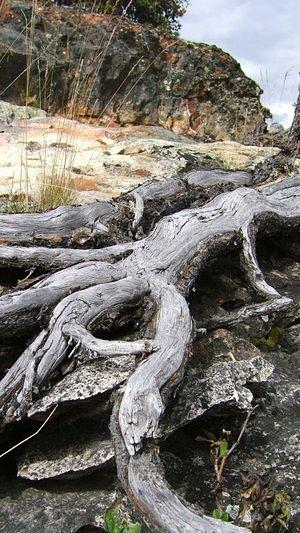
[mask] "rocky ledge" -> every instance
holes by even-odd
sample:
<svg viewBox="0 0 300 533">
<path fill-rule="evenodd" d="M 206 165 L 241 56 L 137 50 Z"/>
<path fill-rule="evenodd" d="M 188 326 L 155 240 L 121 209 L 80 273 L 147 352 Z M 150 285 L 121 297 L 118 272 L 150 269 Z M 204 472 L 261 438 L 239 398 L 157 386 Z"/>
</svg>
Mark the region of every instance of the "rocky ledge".
<svg viewBox="0 0 300 533">
<path fill-rule="evenodd" d="M 234 141 L 220 141 L 204 143 L 170 131 L 158 126 L 129 125 L 125 126 L 106 127 L 93 124 L 85 124 L 59 116 L 46 116 L 45 112 L 36 108 L 12 105 L 0 100 L 0 191 L 2 211 L 8 199 L 13 199 L 27 192 L 34 199 L 43 185 L 51 176 L 59 181 L 62 177 L 66 185 L 72 192 L 71 201 L 76 204 L 91 202 L 95 200 L 107 200 L 127 191 L 147 180 L 167 178 L 200 168 L 230 170 L 252 171 L 256 166 L 279 152 L 279 148 L 271 147 L 245 145 Z"/>
<path fill-rule="evenodd" d="M 262 91 L 255 82 L 245 76 L 238 62 L 225 52 L 215 46 L 202 43 L 187 42 L 178 38 L 163 35 L 152 29 L 116 17 L 78 12 L 69 8 L 52 6 L 38 7 L 33 16 L 31 9 L 32 3 L 28 1 L 12 0 L 1 27 L 0 42 L 1 67 L 0 84 L 0 96 L 18 103 L 27 102 L 54 111 L 66 110 L 72 115 L 92 117 L 105 123 L 159 125 L 178 133 L 189 134 L 201 139 L 246 141 L 251 143 L 266 130 L 265 119 L 269 113 L 261 104 L 259 98 Z M 34 24 L 34 32 L 25 27 L 30 19 Z M 27 68 L 29 54 L 31 61 L 30 72 Z M 27 90 L 29 77 L 29 95 Z"/>
</svg>

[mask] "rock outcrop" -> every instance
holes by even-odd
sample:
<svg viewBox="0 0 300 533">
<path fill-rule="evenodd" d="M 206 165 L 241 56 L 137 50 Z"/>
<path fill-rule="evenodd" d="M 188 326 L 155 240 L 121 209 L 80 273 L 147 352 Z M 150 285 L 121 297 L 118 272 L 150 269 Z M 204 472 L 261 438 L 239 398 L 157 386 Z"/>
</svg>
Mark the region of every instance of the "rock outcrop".
<svg viewBox="0 0 300 533">
<path fill-rule="evenodd" d="M 0 1 L 0 97 L 33 104 L 19 107 L 0 100 L 0 211 L 8 212 L 10 206 L 35 209 L 35 195 L 50 177 L 54 190 L 61 176 L 72 195 L 68 203 L 89 205 L 63 206 L 45 213 L 0 214 L 0 531 L 50 533 L 108 531 L 104 520 L 110 507 L 125 523 L 141 522 L 143 533 L 195 531 L 216 532 L 257 531 L 298 533 L 300 525 L 299 456 L 299 335 L 300 331 L 299 250 L 299 193 L 298 122 L 294 122 L 293 150 L 282 153 L 278 147 L 250 146 L 264 128 L 265 111 L 259 103 L 259 88 L 243 74 L 236 62 L 217 48 L 166 37 L 141 26 L 112 18 L 55 7 L 39 8 L 34 18 L 34 38 L 30 41 L 31 10 L 29 2 L 12 1 L 10 10 Z M 30 93 L 26 94 L 26 66 L 31 55 Z M 50 116 L 39 105 L 48 111 L 64 113 Z"/>
<path fill-rule="evenodd" d="M 45 112 L 36 108 L 16 106 L 0 101 L 0 210 L 6 210 L 6 201 L 27 193 L 30 199 L 35 199 L 51 175 L 54 181 L 63 176 L 65 184 L 72 192 L 72 203 L 89 203 L 95 200 L 106 200 L 125 192 L 149 179 L 162 179 L 203 168 L 219 168 L 223 170 L 251 171 L 259 164 L 278 153 L 280 149 L 273 147 L 244 145 L 233 141 L 218 141 L 207 143 L 197 141 L 167 130 L 159 126 L 149 126 L 135 125 L 120 127 L 105 127 L 94 124 L 85 124 L 58 116 L 45 116 Z"/>
<path fill-rule="evenodd" d="M 12 0 L 10 14 L 2 25 L 0 39 L 0 97 L 39 106 L 47 110 L 65 112 L 72 116 L 89 117 L 105 123 L 159 125 L 179 133 L 189 134 L 201 139 L 251 141 L 259 136 L 266 128 L 265 121 L 268 111 L 262 107 L 259 98 L 261 90 L 255 82 L 246 77 L 237 61 L 217 47 L 206 44 L 190 42 L 161 34 L 150 28 L 129 22 L 121 18 L 79 12 L 65 7 L 39 7 L 32 17 L 31 2 Z"/>
</svg>

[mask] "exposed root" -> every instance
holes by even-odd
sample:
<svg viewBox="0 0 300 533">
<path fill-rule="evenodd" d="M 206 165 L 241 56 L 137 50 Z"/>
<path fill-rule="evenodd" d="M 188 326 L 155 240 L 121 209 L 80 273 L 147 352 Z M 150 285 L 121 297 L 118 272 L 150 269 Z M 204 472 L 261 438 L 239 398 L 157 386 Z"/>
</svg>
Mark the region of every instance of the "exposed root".
<svg viewBox="0 0 300 533">
<path fill-rule="evenodd" d="M 128 481 L 130 488 L 132 500 L 135 504 L 146 516 L 150 516 L 158 531 L 162 531 L 172 533 L 192 533 L 196 532 L 203 533 L 222 533 L 247 532 L 249 530 L 225 523 L 207 516 L 201 516 L 196 514 L 186 507 L 181 502 L 171 489 L 164 477 L 158 454 L 155 450 L 147 450 L 141 455 L 136 455 L 130 458 L 128 469 Z"/>
<path fill-rule="evenodd" d="M 35 330 L 41 310 L 49 315 L 55 306 L 64 298 L 72 293 L 91 286 L 118 280 L 124 277 L 124 273 L 120 267 L 104 263 L 98 261 L 81 263 L 53 274 L 24 290 L 17 291 L 0 297 L 0 333 L 3 338 L 9 338 L 13 337 L 17 334 L 28 334 L 29 330 Z"/>
<path fill-rule="evenodd" d="M 290 298 L 277 296 L 278 297 L 263 303 L 251 304 L 244 306 L 236 311 L 228 313 L 227 316 L 216 316 L 211 319 L 201 321 L 201 326 L 206 328 L 208 330 L 226 326 L 233 326 L 246 321 L 253 317 L 257 316 L 266 315 L 270 313 L 277 313 L 287 309 L 294 303 Z"/>
<path fill-rule="evenodd" d="M 133 456 L 142 446 L 143 439 L 155 437 L 159 421 L 164 409 L 160 391 L 163 385 L 171 379 L 173 387 L 181 379 L 184 362 L 188 352 L 189 343 L 191 339 L 192 323 L 188 307 L 186 301 L 172 285 L 160 285 L 154 280 L 151 284 L 152 294 L 157 302 L 158 310 L 156 320 L 154 342 L 157 350 L 140 364 L 137 370 L 129 379 L 126 386 L 120 408 L 119 420 L 122 433 L 128 452 Z"/>
<path fill-rule="evenodd" d="M 28 347 L 7 373 L 0 384 L 0 404 L 7 421 L 23 414 L 31 403 L 31 395 L 44 385 L 67 357 L 84 350 L 90 358 L 134 354 L 149 354 L 139 364 L 125 386 L 118 413 L 119 430 L 115 429 L 114 440 L 123 443 L 122 453 L 117 453 L 117 465 L 120 478 L 131 500 L 158 531 L 183 532 L 229 532 L 244 530 L 203 516 L 198 516 L 185 508 L 166 483 L 162 474 L 157 451 L 146 448 L 145 441 L 157 438 L 159 423 L 169 398 L 182 376 L 192 337 L 192 321 L 185 297 L 198 271 L 208 266 L 211 259 L 242 240 L 242 263 L 251 286 L 266 301 L 246 306 L 224 317 L 215 317 L 204 327 L 213 327 L 241 322 L 255 315 L 279 312 L 293 303 L 267 284 L 257 262 L 254 239 L 262 221 L 269 224 L 280 218 L 287 226 L 299 224 L 300 209 L 299 205 L 300 187 L 296 179 L 294 185 L 289 183 L 259 191 L 245 186 L 219 195 L 204 206 L 186 209 L 162 218 L 148 236 L 135 242 L 96 250 L 2 247 L 0 251 L 0 264 L 30 268 L 35 265 L 47 271 L 56 268 L 65 268 L 23 291 L 18 291 L 2 298 L 2 324 L 0 330 L 4 337 L 21 331 L 30 330 L 46 302 L 51 318 L 48 325 Z M 148 294 L 146 318 L 149 322 L 149 329 L 142 339 L 133 341 L 112 341 L 95 338 L 93 334 L 105 317 L 110 326 L 116 322 L 118 312 L 124 307 L 139 304 L 142 312 L 141 301 Z M 82 237 L 85 244 L 99 232 L 104 235 L 107 222 L 117 210 L 116 205 L 109 204 L 81 209 L 79 213 L 89 234 Z M 15 242 L 6 222 L 3 228 L 4 242 L 23 243 L 27 238 L 30 245 L 43 240 L 46 230 L 48 244 L 53 247 L 54 241 L 43 225 L 36 228 L 34 236 L 29 237 L 29 228 L 38 224 L 36 216 L 15 219 L 18 229 Z M 47 215 L 50 220 L 54 219 L 61 243 L 73 246 L 80 244 L 81 221 L 73 221 L 69 211 L 57 211 Z M 136 205 L 134 222 L 129 222 L 131 232 L 142 225 L 146 198 L 155 199 L 161 190 L 164 200 L 168 197 L 168 185 L 156 183 L 135 194 Z M 190 187 L 198 187 L 179 178 L 169 185 L 174 196 L 178 190 L 186 198 Z M 119 261 L 114 266 L 106 263 Z M 128 237 L 126 225 L 124 240 Z"/>
<path fill-rule="evenodd" d="M 102 357 L 132 355 L 136 355 L 147 354 L 153 351 L 153 344 L 151 340 L 123 341 L 118 341 L 104 340 L 96 338 L 84 327 L 73 321 L 67 324 L 63 328 L 63 333 L 75 342 L 77 347 L 83 348 L 89 355 L 90 360 L 91 359 Z"/>
<path fill-rule="evenodd" d="M 116 313 L 120 306 L 135 302 L 144 296 L 149 289 L 148 283 L 132 278 L 127 278 L 116 282 L 98 285 L 75 293 L 63 299 L 54 310 L 47 330 L 43 331 L 16 362 L 0 383 L 0 402 L 3 408 L 8 397 L 13 392 L 17 392 L 17 404 L 24 406 L 29 394 L 29 386 L 35 386 L 40 387 L 43 383 L 63 361 L 67 354 L 69 346 L 68 337 L 65 333 L 65 326 L 76 323 L 85 328 L 94 329 L 104 313 Z M 33 368 L 35 368 L 35 374 L 33 378 Z M 10 415 L 12 410 L 8 407 Z"/>
<path fill-rule="evenodd" d="M 255 228 L 251 227 L 251 225 L 247 225 L 242 228 L 242 261 L 245 273 L 252 287 L 258 294 L 268 298 L 269 299 L 276 299 L 280 298 L 279 293 L 265 281 L 263 274 L 258 264 L 255 249 L 255 237 L 256 233 Z"/>
<path fill-rule="evenodd" d="M 136 231 L 143 217 L 144 209 L 144 201 L 142 196 L 137 192 L 133 192 L 133 194 L 135 201 L 135 212 L 134 219 L 132 224 L 132 228 L 134 232 Z"/>
<path fill-rule="evenodd" d="M 132 252 L 134 248 L 134 243 L 126 243 L 99 249 L 84 249 L 84 250 L 68 248 L 27 247 L 5 246 L 0 246 L 0 266 L 27 268 L 31 268 L 33 264 L 37 268 L 41 268 L 47 271 L 66 268 L 81 262 L 88 261 L 99 261 L 112 262 L 119 261 L 127 254 Z"/>
</svg>

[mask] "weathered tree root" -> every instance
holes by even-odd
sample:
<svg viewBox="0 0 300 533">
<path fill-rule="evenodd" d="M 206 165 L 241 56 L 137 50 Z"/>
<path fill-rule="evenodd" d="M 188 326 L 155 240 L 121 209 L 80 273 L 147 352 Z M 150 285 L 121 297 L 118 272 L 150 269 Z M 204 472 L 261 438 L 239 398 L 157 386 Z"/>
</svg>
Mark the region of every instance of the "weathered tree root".
<svg viewBox="0 0 300 533">
<path fill-rule="evenodd" d="M 47 265 L 50 258 L 54 260 L 53 266 L 64 267 L 73 264 L 82 258 L 86 260 L 88 255 L 91 260 L 99 258 L 95 250 L 91 250 L 92 247 L 106 246 L 132 240 L 137 229 L 148 232 L 163 215 L 169 214 L 190 206 L 193 201 L 203 203 L 224 191 L 231 190 L 240 186 L 251 185 L 251 176 L 245 172 L 203 171 L 189 173 L 185 177 L 168 180 L 148 182 L 114 201 L 108 202 L 98 202 L 81 207 L 63 206 L 47 213 L 37 214 L 26 214 L 0 215 L 0 243 L 8 245 L 45 246 L 55 248 L 59 246 L 79 248 L 90 248 L 83 253 L 75 250 L 75 259 L 65 251 L 55 263 L 56 254 L 51 254 L 52 250 L 45 251 L 44 259 Z M 21 263 L 28 258 L 30 253 L 34 255 L 34 250 L 23 251 L 23 256 L 18 256 Z M 36 259 L 43 263 L 43 255 L 36 254 Z"/>
<path fill-rule="evenodd" d="M 1 335 L 5 338 L 25 334 L 26 327 L 32 331 L 46 302 L 50 319 L 48 326 L 42 330 L 7 373 L 0 383 L 0 404 L 3 416 L 8 422 L 24 415 L 32 403 L 32 396 L 48 381 L 64 359 L 84 350 L 94 357 L 109 357 L 114 355 L 141 354 L 143 359 L 127 382 L 116 408 L 112 425 L 119 476 L 130 499 L 157 531 L 183 532 L 224 532 L 244 530 L 204 516 L 200 517 L 183 506 L 164 480 L 155 443 L 160 419 L 174 388 L 181 379 L 194 334 L 193 321 L 185 298 L 196 276 L 215 257 L 222 254 L 225 248 L 240 247 L 242 265 L 252 288 L 264 301 L 244 307 L 227 318 L 216 317 L 209 323 L 198 326 L 212 327 L 244 321 L 254 315 L 276 312 L 289 306 L 292 302 L 289 298 L 283 297 L 265 281 L 256 259 L 255 246 L 257 232 L 268 232 L 270 227 L 278 222 L 286 228 L 299 225 L 300 208 L 299 204 L 300 190 L 298 180 L 259 190 L 243 187 L 220 194 L 204 206 L 186 209 L 162 218 L 149 235 L 140 240 L 97 250 L 30 249 L 4 246 L 0 254 L 1 264 L 11 265 L 14 257 L 22 266 L 31 267 L 34 261 L 46 268 L 66 267 L 24 290 L 11 293 L 0 298 L 2 324 Z M 141 304 L 148 305 L 148 326 L 143 339 L 132 341 L 109 341 L 96 338 L 93 334 L 105 319 L 108 324 L 117 323 L 119 310 Z M 134 230 L 142 223 L 144 204 L 137 192 L 135 216 L 131 225 Z"/>
</svg>

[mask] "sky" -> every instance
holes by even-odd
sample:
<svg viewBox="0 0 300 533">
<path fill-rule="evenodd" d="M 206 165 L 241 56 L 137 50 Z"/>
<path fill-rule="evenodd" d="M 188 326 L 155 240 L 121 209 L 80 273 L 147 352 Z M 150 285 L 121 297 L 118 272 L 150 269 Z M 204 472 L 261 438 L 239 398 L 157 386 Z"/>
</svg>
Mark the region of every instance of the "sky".
<svg viewBox="0 0 300 533">
<path fill-rule="evenodd" d="M 300 0 L 191 0 L 187 12 L 182 19 L 181 35 L 184 39 L 217 45 L 225 51 L 230 53 L 240 64 L 245 74 L 256 81 L 264 91 L 261 99 L 264 105 L 271 110 L 274 122 L 280 122 L 285 128 L 291 125 L 300 79 Z"/>
</svg>

